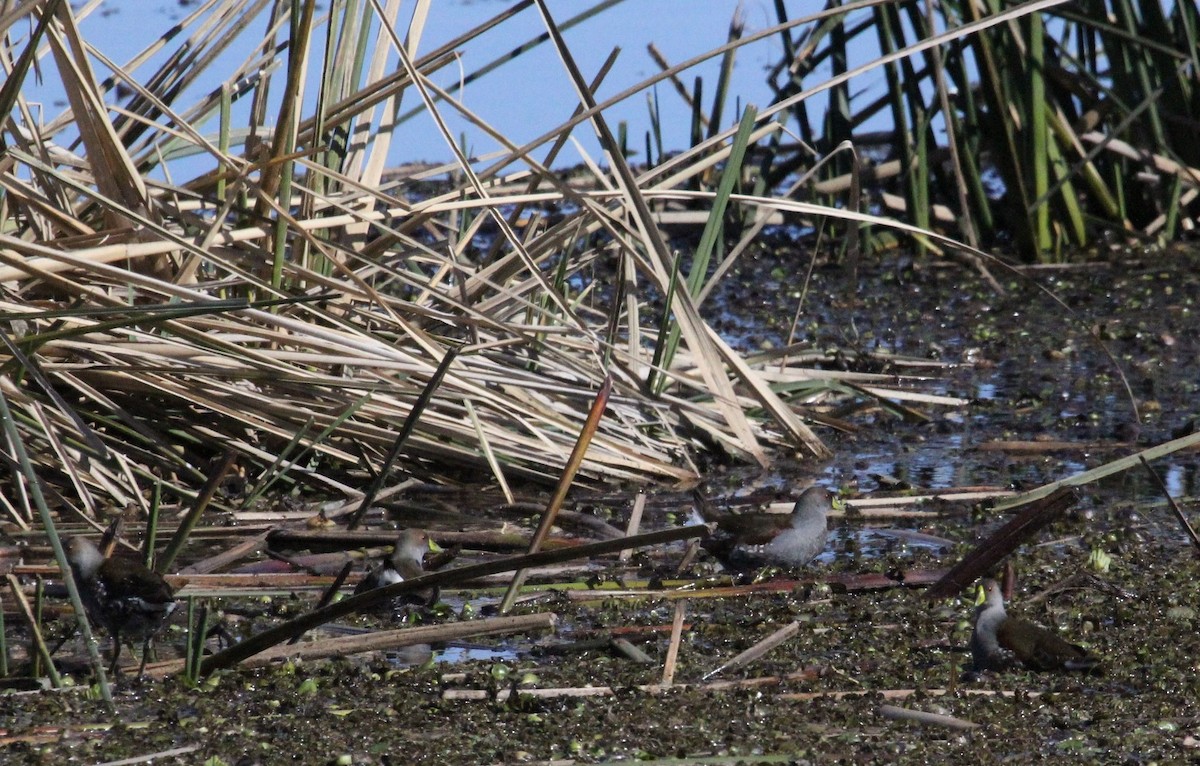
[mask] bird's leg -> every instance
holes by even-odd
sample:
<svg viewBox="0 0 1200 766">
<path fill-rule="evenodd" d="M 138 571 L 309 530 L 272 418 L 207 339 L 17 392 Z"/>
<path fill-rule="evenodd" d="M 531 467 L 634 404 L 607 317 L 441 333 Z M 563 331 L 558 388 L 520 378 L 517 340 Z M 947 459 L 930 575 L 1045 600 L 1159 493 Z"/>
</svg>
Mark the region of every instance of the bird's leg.
<svg viewBox="0 0 1200 766">
<path fill-rule="evenodd" d="M 138 673 L 138 678 L 141 679 L 144 675 L 144 670 L 147 662 L 148 654 L 153 637 L 152 635 L 148 635 L 143 643 L 142 652 L 142 657 Z"/>
<path fill-rule="evenodd" d="M 119 638 L 119 631 L 114 629 L 112 632 L 113 654 L 109 671 L 110 675 L 116 675 L 118 671 L 118 662 L 120 653 L 121 645 Z"/>
<path fill-rule="evenodd" d="M 227 629 L 223 622 L 218 622 L 209 628 L 205 637 L 207 639 L 216 637 L 218 649 L 223 649 L 233 645 L 235 642 L 234 638 Z"/>
</svg>

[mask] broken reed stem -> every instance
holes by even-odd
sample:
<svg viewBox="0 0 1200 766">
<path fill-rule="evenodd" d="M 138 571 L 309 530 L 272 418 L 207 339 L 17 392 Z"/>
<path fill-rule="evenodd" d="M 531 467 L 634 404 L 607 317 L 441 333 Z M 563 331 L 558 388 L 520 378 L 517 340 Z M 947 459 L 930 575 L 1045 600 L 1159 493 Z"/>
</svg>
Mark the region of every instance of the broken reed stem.
<svg viewBox="0 0 1200 766">
<path fill-rule="evenodd" d="M 632 536 L 637 534 L 646 503 L 646 496 L 644 492 L 639 492 L 636 497 L 625 532 L 626 536 Z M 632 549 L 626 549 L 619 554 L 619 561 L 623 563 L 627 562 L 630 558 L 632 554 Z"/>
<path fill-rule="evenodd" d="M 353 561 L 347 561 L 339 573 L 322 594 L 315 608 L 320 609 L 331 603 L 347 578 L 353 567 Z M 287 642 L 290 645 L 295 645 L 300 641 L 304 634 L 300 632 Z"/>
<path fill-rule="evenodd" d="M 196 575 L 209 574 L 243 559 L 260 550 L 267 540 L 271 530 L 267 530 L 247 539 L 241 539 L 229 549 L 206 559 L 198 561 L 179 570 L 179 575 L 198 574 Z"/>
<path fill-rule="evenodd" d="M 777 630 L 769 636 L 725 663 L 710 671 L 702 677 L 703 682 L 726 670 L 734 669 L 747 664 L 757 659 L 784 642 L 797 634 L 800 626 L 800 622 L 794 622 Z"/>
<path fill-rule="evenodd" d="M 883 717 L 893 720 L 909 720 L 925 724 L 933 724 L 959 730 L 971 730 L 979 727 L 980 725 L 971 721 L 944 714 L 938 714 L 890 705 L 882 705 L 879 712 Z"/>
<path fill-rule="evenodd" d="M 536 531 L 530 543 L 527 554 L 537 553 L 549 533 L 551 528 L 597 429 L 610 395 L 613 383 L 612 374 L 607 374 L 604 379 L 596 395 L 588 415 L 562 473 L 555 491 L 549 501 Z M 520 569 L 515 572 L 509 587 L 499 606 L 499 614 L 505 614 L 511 608 L 518 592 L 526 577 L 526 570 Z"/>
<path fill-rule="evenodd" d="M 662 685 L 667 686 L 672 685 L 677 663 L 677 659 L 687 607 L 688 600 L 684 599 L 677 602 L 675 607 L 670 639 L 663 670 Z"/>
<path fill-rule="evenodd" d="M 1061 487 L 1048 496 L 1034 501 L 998 530 L 965 555 L 945 576 L 931 587 L 926 594 L 929 599 L 948 598 L 960 592 L 1038 531 L 1053 521 L 1079 499 L 1072 487 Z"/>
<path fill-rule="evenodd" d="M 419 644 L 437 643 L 511 633 L 547 630 L 553 630 L 557 622 L 557 614 L 546 612 L 527 615 L 487 618 L 465 622 L 382 631 L 375 631 L 363 635 L 347 636 L 312 642 L 301 647 L 279 646 L 263 653 L 244 664 L 248 667 L 259 667 L 280 659 L 297 656 L 310 660 L 404 647 Z"/>
<path fill-rule="evenodd" d="M 153 570 L 156 558 L 155 551 L 156 547 L 161 506 L 161 494 L 162 484 L 161 480 L 155 480 L 148 514 L 143 542 L 143 565 L 148 569 Z"/>
<path fill-rule="evenodd" d="M 835 573 L 825 577 L 790 580 L 773 580 L 743 585 L 717 585 L 692 589 L 636 589 L 634 581 L 627 581 L 628 588 L 610 590 L 594 589 L 565 591 L 565 598 L 574 601 L 588 601 L 613 598 L 676 599 L 726 598 L 761 593 L 791 593 L 804 584 L 824 583 L 836 592 L 855 592 L 884 590 L 903 587 L 918 587 L 934 583 L 942 579 L 949 570 L 943 569 L 929 570 L 917 569 L 900 571 L 891 576 L 877 573 L 855 574 Z M 690 585 L 695 585 L 695 580 L 685 581 Z"/>
<path fill-rule="evenodd" d="M 502 689 L 494 692 L 487 689 L 445 689 L 442 694 L 442 700 L 505 701 L 514 696 L 542 699 L 615 696 L 619 691 L 609 686 Z M 792 674 L 739 680 L 717 681 L 705 684 L 656 684 L 638 685 L 631 688 L 647 694 L 656 695 L 685 689 L 690 690 L 713 692 L 753 689 L 779 685 L 787 681 L 800 680 L 813 680 L 818 674 L 811 670 L 803 670 Z M 774 694 L 771 699 L 793 701 L 836 700 L 874 695 L 893 700 L 907 698 L 919 694 L 923 696 L 945 696 L 950 692 L 945 688 L 922 689 L 853 690 Z M 1040 697 L 1043 692 L 1024 690 L 965 689 L 958 692 L 967 696 L 976 696 L 1014 698 L 1018 696 L 1034 698 Z M 621 687 L 621 693 L 626 693 L 629 687 Z"/>
<path fill-rule="evenodd" d="M 233 450 L 227 450 L 219 466 L 208 478 L 198 494 L 192 506 L 181 520 L 170 542 L 156 563 L 155 572 L 162 574 L 169 571 L 175 559 L 182 550 L 197 523 L 236 460 L 238 454 Z"/>
<path fill-rule="evenodd" d="M 370 632 L 362 635 L 342 636 L 314 641 L 297 646 L 288 644 L 276 646 L 262 652 L 243 664 L 247 668 L 261 667 L 283 659 L 298 658 L 310 661 L 373 651 L 391 650 L 413 645 L 436 643 L 512 633 L 547 630 L 553 630 L 557 622 L 557 614 L 547 612 L 535 614 L 490 618 L 438 625 Z M 159 677 L 170 675 L 183 668 L 180 660 L 153 664 L 147 670 L 148 675 Z"/>
<path fill-rule="evenodd" d="M 8 663 L 9 649 L 7 642 L 7 636 L 3 605 L 0 603 L 0 678 L 6 678 L 9 674 L 9 667 Z"/>
<path fill-rule="evenodd" d="M 436 391 L 440 386 L 452 363 L 458 357 L 459 348 L 453 347 L 447 350 L 437 368 L 413 405 L 400 430 L 374 481 L 347 522 L 347 528 L 352 531 L 357 527 L 363 516 L 377 497 L 390 473 L 390 469 L 398 457 L 404 445 L 412 433 Z"/>
<path fill-rule="evenodd" d="M 62 681 L 53 662 L 52 657 L 40 628 L 27 599 L 22 591 L 20 583 L 16 576 L 10 573 L 5 576 L 20 612 L 30 630 L 31 636 L 37 654 L 45 664 L 53 687 L 59 689 L 62 685 Z"/>
<path fill-rule="evenodd" d="M 654 660 L 651 656 L 624 638 L 618 637 L 614 637 L 609 642 L 612 647 L 628 659 L 632 661 L 644 664 L 653 664 Z"/>
<path fill-rule="evenodd" d="M 93 640 L 92 633 L 75 579 L 70 573 L 70 567 L 53 517 L 41 488 L 41 482 L 34 470 L 24 443 L 16 428 L 15 421 L 6 396 L 0 391 L 0 426 L 8 440 L 9 448 L 21 469 L 20 476 L 24 479 L 26 492 L 37 508 L 47 539 L 53 550 L 76 617 L 78 627 L 83 637 L 103 700 L 109 712 L 115 712 L 111 688 L 99 652 L 97 643 Z"/>
</svg>

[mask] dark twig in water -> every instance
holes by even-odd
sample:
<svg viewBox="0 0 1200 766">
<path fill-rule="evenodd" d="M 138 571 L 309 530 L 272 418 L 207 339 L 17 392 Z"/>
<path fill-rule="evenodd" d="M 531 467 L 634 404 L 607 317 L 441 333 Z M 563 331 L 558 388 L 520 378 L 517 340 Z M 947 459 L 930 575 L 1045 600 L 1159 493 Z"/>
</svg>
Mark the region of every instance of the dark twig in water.
<svg viewBox="0 0 1200 766">
<path fill-rule="evenodd" d="M 1188 535 L 1193 547 L 1200 553 L 1200 539 L 1175 500 L 1170 494 L 1163 480 L 1143 456 L 1139 456 L 1140 461 L 1153 478 L 1167 500 L 1174 513 Z"/>
<path fill-rule="evenodd" d="M 1034 502 L 967 554 L 938 582 L 926 592 L 930 599 L 945 598 L 955 595 L 981 576 L 1036 532 L 1053 521 L 1079 499 L 1072 487 L 1062 487 L 1043 499 Z"/>
<path fill-rule="evenodd" d="M 334 598 L 341 588 L 353 568 L 353 562 L 347 561 L 339 573 L 322 594 L 315 608 L 320 609 L 332 602 Z M 297 634 L 287 644 L 293 645 L 299 642 L 304 634 Z"/>
</svg>

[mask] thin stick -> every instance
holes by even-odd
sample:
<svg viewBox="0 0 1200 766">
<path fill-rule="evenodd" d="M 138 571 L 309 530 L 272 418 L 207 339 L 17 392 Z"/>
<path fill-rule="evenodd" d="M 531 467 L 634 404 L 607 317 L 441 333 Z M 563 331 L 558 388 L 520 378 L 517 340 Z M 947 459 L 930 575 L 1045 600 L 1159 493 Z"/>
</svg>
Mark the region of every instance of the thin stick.
<svg viewBox="0 0 1200 766">
<path fill-rule="evenodd" d="M 155 562 L 155 557 L 159 520 L 159 512 L 161 508 L 161 494 L 162 484 L 161 480 L 156 480 L 154 484 L 153 495 L 148 514 L 143 543 L 143 565 L 149 569 L 153 569 Z"/>
<path fill-rule="evenodd" d="M 231 548 L 206 559 L 196 562 L 181 569 L 178 574 L 206 574 L 214 572 L 227 565 L 240 560 L 248 555 L 261 549 L 270 533 L 269 529 L 252 537 L 238 542 Z"/>
<path fill-rule="evenodd" d="M 30 629 L 32 639 L 38 655 L 46 665 L 48 675 L 54 688 L 62 687 L 62 682 L 33 612 L 21 588 L 20 581 L 11 573 L 6 575 L 7 581 L 21 613 Z"/>
<path fill-rule="evenodd" d="M 626 530 L 626 536 L 632 536 L 636 535 L 639 529 L 641 520 L 646 503 L 646 496 L 644 492 L 639 492 L 636 497 Z M 623 563 L 628 561 L 632 553 L 632 549 L 626 549 L 619 554 L 619 561 Z"/>
<path fill-rule="evenodd" d="M 297 646 L 291 645 L 274 646 L 242 664 L 246 667 L 259 667 L 287 658 L 298 657 L 308 660 L 314 660 L 373 651 L 391 650 L 413 645 L 435 643 L 494 635 L 554 629 L 558 618 L 553 612 L 491 618 L 439 625 L 371 632 L 360 635 L 342 636 L 311 642 Z M 147 673 L 153 677 L 161 677 L 173 674 L 182 668 L 178 660 L 149 665 Z"/>
<path fill-rule="evenodd" d="M 75 579 L 70 574 L 70 567 L 52 515 L 41 488 L 41 482 L 34 470 L 23 441 L 16 428 L 14 418 L 6 396 L 0 391 L 0 421 L 9 443 L 9 448 L 17 460 L 29 495 L 34 501 L 46 535 L 55 555 L 75 613 L 79 629 L 82 634 L 102 696 L 108 710 L 115 713 L 111 688 L 90 627 Z"/>
<path fill-rule="evenodd" d="M 672 685 L 677 663 L 677 659 L 687 605 L 687 600 L 681 600 L 676 603 L 670 641 L 664 665 L 662 683 L 665 687 Z"/>
<path fill-rule="evenodd" d="M 170 542 L 156 563 L 155 571 L 161 574 L 169 570 L 186 543 L 190 534 L 236 460 L 238 454 L 230 448 L 225 454 L 221 463 L 205 482 L 193 504 L 179 524 Z"/>
<path fill-rule="evenodd" d="M 1175 500 L 1170 494 L 1168 489 L 1160 476 L 1148 463 L 1144 455 L 1140 455 L 1139 460 L 1154 479 L 1163 494 L 1166 498 L 1171 508 L 1191 540 L 1193 547 L 1200 551 L 1200 539 L 1188 520 L 1179 507 Z"/>
<path fill-rule="evenodd" d="M 627 658 L 635 662 L 646 664 L 652 664 L 655 660 L 645 652 L 631 643 L 625 638 L 615 637 L 610 640 L 611 646 Z"/>
<path fill-rule="evenodd" d="M 839 592 L 877 591 L 902 587 L 917 587 L 934 583 L 942 579 L 949 570 L 939 569 L 935 570 L 910 570 L 898 572 L 893 576 L 877 573 L 858 574 L 850 573 L 836 573 L 820 578 L 785 579 L 738 585 L 722 585 L 692 589 L 639 589 L 631 588 L 608 590 L 567 590 L 564 597 L 573 601 L 587 601 L 617 598 L 674 599 L 687 598 L 724 598 L 760 593 L 785 593 L 794 591 L 800 584 L 825 583 Z"/>
<path fill-rule="evenodd" d="M 921 723 L 938 725 L 960 730 L 968 730 L 979 728 L 979 724 L 963 719 L 952 716 L 921 711 L 890 705 L 882 705 L 879 712 L 883 717 L 894 720 L 911 720 Z"/>
<path fill-rule="evenodd" d="M 203 655 L 204 645 L 208 630 L 208 608 L 206 603 L 202 603 L 198 611 L 196 607 L 196 601 L 195 597 L 188 597 L 187 619 L 188 631 L 187 651 L 184 659 L 185 665 L 185 676 L 187 680 L 194 683 L 199 679 L 199 673 L 200 659 Z"/>
<path fill-rule="evenodd" d="M 614 696 L 618 690 L 604 686 L 562 687 L 540 689 L 504 689 L 494 693 L 487 689 L 446 689 L 441 696 L 445 700 L 505 701 L 513 695 L 542 699 L 569 697 L 593 697 Z M 772 676 L 739 680 L 717 681 L 705 684 L 649 684 L 632 687 L 644 693 L 655 695 L 686 689 L 706 691 L 726 691 L 775 686 L 789 680 L 812 680 L 817 677 L 815 670 L 807 669 L 782 676 Z M 945 696 L 950 692 L 943 688 L 927 689 L 841 690 L 801 693 L 782 693 L 774 695 L 775 700 L 808 701 L 828 699 L 838 700 L 878 694 L 885 699 L 903 699 L 919 694 L 926 696 Z M 1019 694 L 1033 698 L 1041 696 L 1042 692 L 1023 690 L 964 689 L 957 693 L 970 696 L 1014 698 Z"/>
<path fill-rule="evenodd" d="M 390 473 L 389 469 L 398 457 L 403 446 L 413 432 L 423 413 L 448 371 L 451 364 L 458 355 L 458 349 L 454 347 L 447 350 L 436 370 L 414 403 L 397 436 L 376 478 L 349 519 L 347 525 L 348 530 L 354 530 L 376 497 Z"/>
<path fill-rule="evenodd" d="M 800 626 L 798 621 L 777 630 L 769 636 L 722 665 L 710 671 L 701 678 L 703 682 L 725 670 L 734 669 L 750 663 L 797 634 Z"/>
<path fill-rule="evenodd" d="M 0 679 L 9 676 L 9 668 L 8 664 L 9 650 L 7 642 L 7 634 L 4 616 L 3 604 L 0 604 Z"/>
<path fill-rule="evenodd" d="M 867 690 L 860 690 L 789 693 L 777 695 L 777 699 L 800 701 L 809 701 L 827 699 L 837 700 L 877 694 L 885 699 L 901 699 L 920 694 L 924 696 L 944 696 L 949 692 L 945 689 L 899 689 Z M 1024 690 L 1018 692 L 1013 690 L 961 689 L 957 693 L 972 696 L 995 696 L 1010 698 L 1020 695 L 1035 698 L 1040 697 L 1043 692 Z"/>
<path fill-rule="evenodd" d="M 316 606 L 317 609 L 323 608 L 329 604 L 340 589 L 347 578 L 353 566 L 353 561 L 347 561 L 339 573 L 334 580 L 323 593 Z M 297 634 L 287 644 L 293 645 L 299 642 L 304 634 Z"/>
<path fill-rule="evenodd" d="M 191 753 L 196 751 L 201 747 L 198 745 L 190 745 L 127 758 L 115 761 L 110 761 L 99 764 L 96 766 L 133 766 L 144 763 L 151 763 L 158 759 L 167 758 L 172 758 Z"/>
<path fill-rule="evenodd" d="M 553 494 L 549 501 L 528 549 L 529 554 L 537 553 L 553 525 L 556 516 L 572 483 L 602 416 L 613 385 L 613 377 L 608 373 L 600 386 L 586 420 Z M 505 614 L 510 609 L 520 588 L 528 574 L 522 569 L 515 572 L 509 588 L 499 606 L 499 614 Z"/>
</svg>

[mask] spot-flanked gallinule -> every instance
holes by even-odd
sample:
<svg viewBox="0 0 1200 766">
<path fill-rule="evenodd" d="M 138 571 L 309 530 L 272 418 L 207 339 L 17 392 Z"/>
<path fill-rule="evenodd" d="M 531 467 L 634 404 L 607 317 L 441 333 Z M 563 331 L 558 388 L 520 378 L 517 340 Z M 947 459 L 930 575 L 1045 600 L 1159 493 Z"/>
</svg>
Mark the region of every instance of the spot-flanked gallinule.
<svg viewBox="0 0 1200 766">
<path fill-rule="evenodd" d="M 420 529 L 408 529 L 403 532 L 397 540 L 392 554 L 385 558 L 364 577 L 355 588 L 354 593 L 358 594 L 417 577 L 425 573 L 424 562 L 425 552 L 435 548 L 428 534 Z M 418 604 L 424 606 L 430 606 L 436 603 L 439 593 L 438 588 L 430 588 L 406 595 L 397 600 L 402 604 Z"/>
<path fill-rule="evenodd" d="M 988 579 L 981 582 L 987 600 L 975 609 L 975 625 L 970 644 L 975 670 L 1005 670 L 1019 661 L 1028 668 L 1038 671 L 1070 671 L 1091 672 L 1098 669 L 1099 661 L 1084 648 L 1066 641 L 1050 631 L 1027 621 L 1007 615 L 1000 585 L 994 580 Z"/>
<path fill-rule="evenodd" d="M 811 486 L 802 493 L 790 514 L 748 513 L 724 516 L 716 520 L 717 530 L 701 544 L 731 570 L 745 571 L 766 566 L 799 567 L 805 565 L 823 550 L 827 535 L 827 517 L 832 508 L 831 494 L 823 487 Z"/>
<path fill-rule="evenodd" d="M 103 625 L 112 639 L 112 656 L 110 673 L 116 673 L 123 635 L 127 640 L 139 639 L 144 643 L 139 675 L 144 671 L 150 644 L 176 606 L 173 590 L 163 577 L 135 560 L 121 557 L 104 557 L 96 545 L 86 538 L 75 536 L 68 543 L 66 553 L 89 619 L 93 625 Z"/>
</svg>

